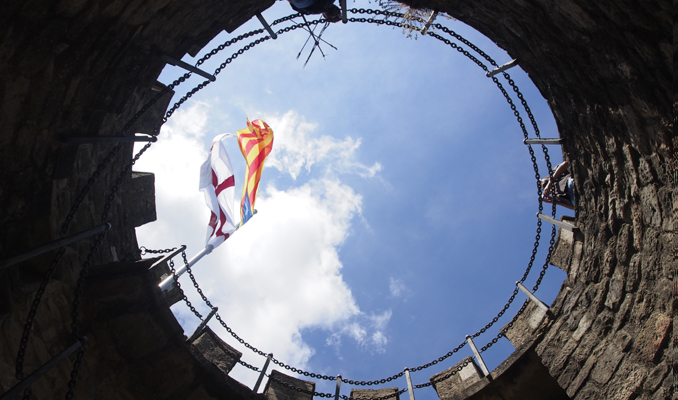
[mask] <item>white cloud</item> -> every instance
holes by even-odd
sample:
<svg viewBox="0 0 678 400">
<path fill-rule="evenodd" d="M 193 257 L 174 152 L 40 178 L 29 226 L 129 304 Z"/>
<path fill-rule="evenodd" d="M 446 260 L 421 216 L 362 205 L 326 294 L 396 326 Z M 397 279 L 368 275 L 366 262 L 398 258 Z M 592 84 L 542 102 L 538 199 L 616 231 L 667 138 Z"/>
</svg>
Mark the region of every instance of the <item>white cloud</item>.
<svg viewBox="0 0 678 400">
<path fill-rule="evenodd" d="M 343 140 L 338 140 L 330 136 L 313 137 L 318 125 L 308 122 L 294 111 L 290 110 L 281 116 L 277 115 L 268 116 L 264 118 L 270 126 L 274 127 L 275 143 L 273 150 L 267 159 L 267 165 L 289 174 L 293 179 L 297 179 L 302 169 L 309 171 L 314 164 L 323 164 L 326 173 L 351 173 L 367 178 L 374 177 L 383 167 L 376 161 L 372 166 L 368 166 L 356 160 L 356 154 L 361 144 L 361 140 L 347 137 Z"/>
<path fill-rule="evenodd" d="M 392 314 L 392 310 L 388 310 L 380 314 L 372 314 L 368 315 L 363 313 L 356 315 L 349 321 L 343 324 L 342 328 L 331 334 L 326 340 L 326 345 L 334 347 L 337 353 L 339 353 L 339 348 L 343 345 L 342 338 L 344 336 L 349 337 L 358 345 L 366 351 L 381 353 L 385 353 L 388 339 L 384 332 L 391 318 Z"/>
<path fill-rule="evenodd" d="M 257 201 L 258 214 L 221 246 L 197 263 L 194 272 L 203 290 L 228 325 L 249 343 L 265 352 L 272 352 L 278 360 L 304 369 L 316 351 L 303 338 L 304 329 L 321 328 L 331 335 L 338 333 L 336 346 L 341 346 L 341 336 L 348 335 L 359 347 L 382 353 L 387 343 L 384 332 L 391 315 L 390 311 L 377 315 L 367 315 L 361 312 L 341 274 L 342 264 L 337 251 L 350 233 L 352 219 L 361 213 L 362 197 L 336 177 L 327 175 L 284 190 L 269 185 L 260 191 Z M 207 145 L 201 140 L 208 124 L 208 105 L 201 103 L 194 103 L 185 109 L 179 110 L 163 128 L 158 141 L 138 162 L 135 169 L 156 173 L 156 202 L 158 221 L 137 229 L 139 244 L 152 248 L 166 248 L 187 244 L 189 258 L 203 248 L 209 212 L 198 189 L 199 168 L 206 157 Z M 283 148 L 291 163 L 308 168 L 320 160 L 342 163 L 339 155 L 327 156 L 308 156 L 307 151 L 322 150 L 324 142 L 330 153 L 341 149 L 345 157 L 352 158 L 359 143 L 348 139 L 342 143 L 331 138 L 322 138 L 309 149 L 294 139 L 284 146 L 285 129 L 276 128 L 276 146 Z M 260 367 L 264 360 L 240 345 L 214 320 L 209 324 L 225 341 L 242 351 L 244 361 Z M 182 302 L 171 308 L 189 335 L 198 322 Z M 230 375 L 250 387 L 257 375 L 237 366 Z M 191 301 L 204 315 L 209 311 L 200 298 L 190 289 L 186 292 Z M 304 120 L 291 112 L 286 114 L 289 120 Z M 182 280 L 183 288 L 190 288 L 190 282 L 185 276 Z M 305 122 L 294 122 L 293 126 L 305 128 Z"/>
<path fill-rule="evenodd" d="M 399 297 L 405 292 L 406 288 L 405 284 L 400 280 L 399 279 L 395 279 L 392 277 L 390 277 L 389 289 L 391 297 Z"/>
</svg>

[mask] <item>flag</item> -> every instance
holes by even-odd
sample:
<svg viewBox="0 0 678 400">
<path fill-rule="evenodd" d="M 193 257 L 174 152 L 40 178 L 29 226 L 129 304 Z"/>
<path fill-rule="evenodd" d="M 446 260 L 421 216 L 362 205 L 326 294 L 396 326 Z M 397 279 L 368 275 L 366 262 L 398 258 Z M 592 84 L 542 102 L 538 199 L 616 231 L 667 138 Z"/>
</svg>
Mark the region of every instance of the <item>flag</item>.
<svg viewBox="0 0 678 400">
<path fill-rule="evenodd" d="M 263 169 L 265 159 L 271 151 L 273 142 L 273 130 L 262 120 L 253 120 L 251 123 L 248 118 L 247 123 L 247 128 L 237 131 L 237 136 L 239 145 L 247 165 L 240 211 L 241 217 L 240 227 L 252 217 L 260 179 Z"/>
<path fill-rule="evenodd" d="M 232 166 L 224 145 L 224 139 L 235 136 L 231 132 L 217 136 L 213 140 L 207 160 L 201 167 L 200 176 L 200 190 L 204 193 L 206 204 L 212 210 L 207 231 L 206 246 L 211 245 L 215 248 L 222 243 L 237 229 L 234 218 L 235 184 Z"/>
</svg>

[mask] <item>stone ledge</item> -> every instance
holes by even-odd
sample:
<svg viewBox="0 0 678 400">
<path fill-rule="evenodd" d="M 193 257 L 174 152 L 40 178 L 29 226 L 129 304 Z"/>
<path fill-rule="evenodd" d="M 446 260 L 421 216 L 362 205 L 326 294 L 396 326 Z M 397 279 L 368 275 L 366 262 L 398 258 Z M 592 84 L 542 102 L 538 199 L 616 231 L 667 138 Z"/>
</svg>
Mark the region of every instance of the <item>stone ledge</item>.
<svg viewBox="0 0 678 400">
<path fill-rule="evenodd" d="M 276 370 L 272 370 L 271 374 L 264 391 L 265 398 L 269 400 L 313 400 L 313 395 L 307 393 L 299 392 L 276 381 L 276 380 L 284 382 L 294 387 L 307 391 L 314 392 L 315 390 L 315 384 L 314 382 L 302 380 L 282 373 Z"/>
<path fill-rule="evenodd" d="M 539 357 L 534 350 L 535 346 L 531 345 L 515 351 L 490 374 L 490 379 L 486 377 L 475 383 L 460 393 L 458 398 L 469 400 L 494 400 L 498 399 L 507 400 L 542 399 L 557 400 L 570 400 L 566 393 L 550 375 L 547 369 L 541 362 Z"/>
<path fill-rule="evenodd" d="M 438 383 L 432 383 L 436 391 L 440 400 L 450 400 L 463 399 L 463 397 L 458 397 L 460 393 L 473 384 L 483 379 L 483 373 L 477 365 L 472 357 L 468 356 L 452 367 L 430 377 L 430 381 L 433 382 L 457 369 L 465 363 L 469 363 L 459 371 L 446 379 Z"/>
</svg>

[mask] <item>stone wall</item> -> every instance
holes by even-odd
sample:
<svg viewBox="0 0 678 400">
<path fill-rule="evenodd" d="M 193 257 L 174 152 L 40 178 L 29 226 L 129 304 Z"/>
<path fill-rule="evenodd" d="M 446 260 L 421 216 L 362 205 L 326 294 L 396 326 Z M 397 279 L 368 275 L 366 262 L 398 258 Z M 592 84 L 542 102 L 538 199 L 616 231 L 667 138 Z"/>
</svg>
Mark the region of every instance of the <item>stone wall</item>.
<svg viewBox="0 0 678 400">
<path fill-rule="evenodd" d="M 551 374 L 573 399 L 661 399 L 670 397 L 671 374 L 670 337 L 674 324 L 676 254 L 674 216 L 677 204 L 675 180 L 677 136 L 673 130 L 672 104 L 676 107 L 675 94 L 671 95 L 675 42 L 672 35 L 673 5 L 666 1 L 593 2 L 584 0 L 413 0 L 415 5 L 444 11 L 479 30 L 514 56 L 550 104 L 563 140 L 563 156 L 570 161 L 578 197 L 575 224 L 581 228 L 583 239 L 569 242 L 562 235 L 558 247 L 569 275 L 553 308 L 553 316 L 537 339 L 536 352 Z M 164 65 L 160 52 L 179 58 L 185 53 L 194 54 L 222 29 L 230 30 L 272 4 L 272 0 L 208 0 L 30 1 L 7 0 L 0 7 L 0 210 L 0 260 L 60 237 L 61 224 L 88 179 L 113 146 L 104 144 L 68 145 L 58 140 L 63 135 L 128 135 L 138 131 L 146 133 L 155 126 L 172 94 L 168 93 L 147 118 L 123 133 L 122 127 L 158 90 L 156 79 Z M 68 248 L 49 285 L 35 325 L 26 360 L 26 371 L 31 371 L 70 343 L 70 306 L 75 282 L 92 241 L 83 241 Z M 0 271 L 0 390 L 13 386 L 14 360 L 29 305 L 54 253 L 48 254 Z M 115 195 L 109 214 L 113 227 L 92 260 L 95 266 L 136 255 L 135 226 L 153 219 L 151 176 L 133 175 L 122 179 L 120 194 L 133 187 L 143 196 L 142 213 L 129 209 L 131 198 Z M 73 234 L 101 223 L 104 202 L 122 167 L 130 161 L 132 145 L 123 145 L 93 184 L 66 233 Z M 127 398 L 147 398 L 150 389 L 137 381 L 95 380 L 95 371 L 106 371 L 106 363 L 97 364 L 98 357 L 88 356 L 78 389 L 91 396 L 95 387 L 124 388 Z M 66 364 L 45 377 L 40 389 L 60 397 L 70 370 Z M 188 384 L 177 392 L 204 398 L 215 390 Z M 90 355 L 106 351 L 103 338 L 88 344 Z M 176 330 L 170 350 L 191 356 L 178 344 L 183 336 Z M 128 335 L 124 324 L 117 324 L 115 334 Z M 117 359 L 124 370 L 133 361 Z M 240 394 L 243 389 L 234 383 L 229 390 Z"/>
</svg>

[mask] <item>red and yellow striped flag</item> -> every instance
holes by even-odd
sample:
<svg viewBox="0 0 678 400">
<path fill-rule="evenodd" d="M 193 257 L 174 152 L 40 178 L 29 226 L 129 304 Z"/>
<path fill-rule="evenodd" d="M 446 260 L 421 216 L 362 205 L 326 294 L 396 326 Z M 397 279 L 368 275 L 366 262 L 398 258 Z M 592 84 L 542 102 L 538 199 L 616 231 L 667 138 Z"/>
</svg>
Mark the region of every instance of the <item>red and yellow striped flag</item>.
<svg viewBox="0 0 678 400">
<path fill-rule="evenodd" d="M 242 153 L 246 161 L 247 167 L 244 182 L 243 194 L 241 202 L 241 219 L 240 226 L 247 222 L 253 215 L 254 205 L 263 168 L 265 159 L 271 151 L 273 142 L 273 130 L 262 120 L 257 119 L 250 122 L 248 118 L 247 123 L 247 128 L 237 131 L 237 138 Z"/>
</svg>

